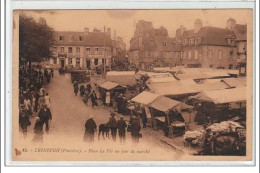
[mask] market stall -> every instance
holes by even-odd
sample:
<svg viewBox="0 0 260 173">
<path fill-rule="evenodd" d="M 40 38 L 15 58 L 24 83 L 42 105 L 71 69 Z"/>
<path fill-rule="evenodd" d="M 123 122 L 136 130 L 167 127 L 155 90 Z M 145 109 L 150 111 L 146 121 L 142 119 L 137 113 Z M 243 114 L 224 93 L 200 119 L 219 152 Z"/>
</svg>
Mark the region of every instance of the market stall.
<svg viewBox="0 0 260 173">
<path fill-rule="evenodd" d="M 185 132 L 186 126 L 185 120 L 182 115 L 182 111 L 185 110 L 192 110 L 193 107 L 189 105 L 183 103 L 166 97 L 160 96 L 159 97 L 155 99 L 152 103 L 149 104 L 150 109 L 152 118 L 154 123 L 154 129 L 160 129 L 164 130 L 166 136 L 172 137 L 173 135 L 177 135 L 182 134 Z"/>
<path fill-rule="evenodd" d="M 211 123 L 224 121 L 234 117 L 234 113 L 236 113 L 236 111 L 239 116 L 245 117 L 245 112 L 247 95 L 246 94 L 246 87 L 242 87 L 238 88 L 235 88 L 219 90 L 209 91 L 204 91 L 194 96 L 191 96 L 188 98 L 194 100 L 194 102 L 198 103 L 196 107 L 199 113 L 205 117 L 209 117 L 209 122 Z"/>
</svg>

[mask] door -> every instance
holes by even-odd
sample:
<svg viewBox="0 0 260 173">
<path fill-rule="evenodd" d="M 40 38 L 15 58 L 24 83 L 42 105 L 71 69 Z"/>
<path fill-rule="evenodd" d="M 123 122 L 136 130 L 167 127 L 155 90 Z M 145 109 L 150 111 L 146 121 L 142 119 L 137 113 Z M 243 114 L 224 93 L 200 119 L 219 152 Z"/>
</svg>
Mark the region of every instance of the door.
<svg viewBox="0 0 260 173">
<path fill-rule="evenodd" d="M 64 59 L 61 59 L 61 68 L 64 68 L 65 64 L 65 63 Z"/>
<path fill-rule="evenodd" d="M 86 63 L 86 68 L 89 69 L 90 69 L 90 60 L 87 60 Z"/>
</svg>

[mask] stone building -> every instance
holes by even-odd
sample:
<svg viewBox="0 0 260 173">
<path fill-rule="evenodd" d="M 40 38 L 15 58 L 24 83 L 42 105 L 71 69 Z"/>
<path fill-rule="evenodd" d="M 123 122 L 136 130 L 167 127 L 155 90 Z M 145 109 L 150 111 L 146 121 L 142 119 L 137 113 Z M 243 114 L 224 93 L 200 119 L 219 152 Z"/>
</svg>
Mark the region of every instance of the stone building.
<svg viewBox="0 0 260 173">
<path fill-rule="evenodd" d="M 238 68 L 237 57 L 237 50 L 236 46 L 235 41 L 236 36 L 234 32 L 226 28 L 222 28 L 207 26 L 203 26 L 202 20 L 197 19 L 194 24 L 194 28 L 191 30 L 187 30 L 183 32 L 182 39 L 182 64 L 188 67 L 195 67 L 225 69 L 234 69 Z"/>
<path fill-rule="evenodd" d="M 170 66 L 174 66 L 179 65 L 181 56 L 181 47 L 177 43 L 176 39 L 168 37 L 168 32 L 166 28 L 162 26 L 160 28 L 156 29 L 153 27 L 152 22 L 142 21 L 144 20 L 139 20 L 136 26 L 135 32 L 133 37 L 130 41 L 130 48 L 128 57 L 130 64 L 134 65 L 142 70 L 149 70 L 154 67 Z"/>
<path fill-rule="evenodd" d="M 55 65 L 60 68 L 61 67 L 70 66 L 79 67 L 85 69 L 93 69 L 98 66 L 106 64 L 109 68 L 111 65 L 111 59 L 113 51 L 113 48 L 111 36 L 111 31 L 108 27 L 105 33 L 100 30 L 94 28 L 93 32 L 90 32 L 88 28 L 84 28 L 84 32 L 57 31 L 55 34 L 56 41 L 55 45 L 51 48 L 53 53 L 53 58 L 50 59 L 50 64 Z"/>
</svg>

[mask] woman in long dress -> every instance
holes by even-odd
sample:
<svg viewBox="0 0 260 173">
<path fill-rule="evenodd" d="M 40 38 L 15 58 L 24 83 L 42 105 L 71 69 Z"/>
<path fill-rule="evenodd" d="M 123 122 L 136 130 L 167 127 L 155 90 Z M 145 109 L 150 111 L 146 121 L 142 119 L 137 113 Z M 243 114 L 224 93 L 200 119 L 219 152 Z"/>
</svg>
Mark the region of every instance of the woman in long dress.
<svg viewBox="0 0 260 173">
<path fill-rule="evenodd" d="M 108 90 L 106 93 L 106 98 L 105 102 L 107 106 L 110 106 L 110 92 Z"/>
</svg>

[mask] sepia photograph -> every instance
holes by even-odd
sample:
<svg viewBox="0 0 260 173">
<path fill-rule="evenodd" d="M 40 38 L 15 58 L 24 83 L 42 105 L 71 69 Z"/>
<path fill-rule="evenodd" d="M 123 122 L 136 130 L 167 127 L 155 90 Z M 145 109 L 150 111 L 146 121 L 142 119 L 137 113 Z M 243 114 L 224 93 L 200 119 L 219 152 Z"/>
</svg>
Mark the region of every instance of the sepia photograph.
<svg viewBox="0 0 260 173">
<path fill-rule="evenodd" d="M 209 161 L 252 161 L 253 124 L 253 9 L 207 9 L 187 10 L 180 10 L 13 10 L 12 109 L 12 161 Z"/>
</svg>

